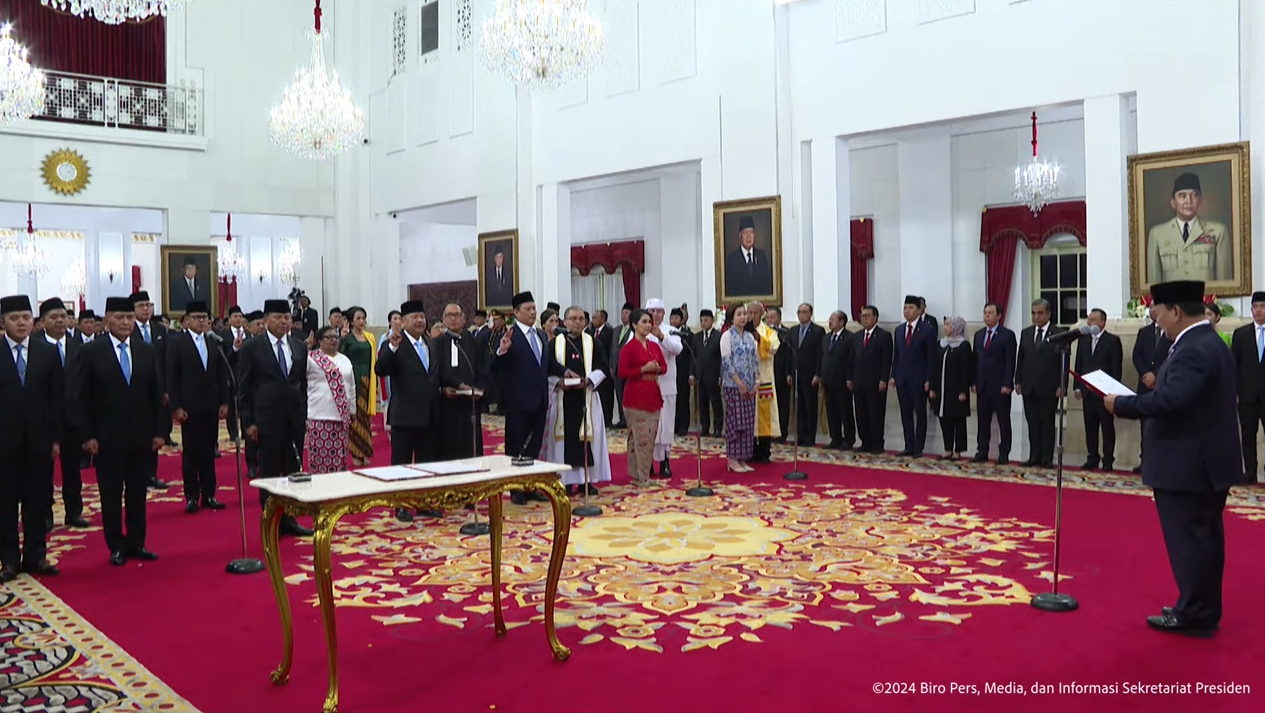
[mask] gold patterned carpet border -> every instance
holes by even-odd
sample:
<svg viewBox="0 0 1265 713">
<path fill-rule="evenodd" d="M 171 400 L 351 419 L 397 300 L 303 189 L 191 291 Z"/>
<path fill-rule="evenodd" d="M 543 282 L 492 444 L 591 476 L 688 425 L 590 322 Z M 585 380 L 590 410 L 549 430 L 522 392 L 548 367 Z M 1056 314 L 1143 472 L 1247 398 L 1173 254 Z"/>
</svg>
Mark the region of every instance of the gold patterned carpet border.
<svg viewBox="0 0 1265 713">
<path fill-rule="evenodd" d="M 24 575 L 6 585 L 0 585 L 0 711 L 47 712 L 65 713 L 87 711 L 98 713 L 180 712 L 196 713 L 197 709 L 168 686 L 36 580 Z"/>
</svg>

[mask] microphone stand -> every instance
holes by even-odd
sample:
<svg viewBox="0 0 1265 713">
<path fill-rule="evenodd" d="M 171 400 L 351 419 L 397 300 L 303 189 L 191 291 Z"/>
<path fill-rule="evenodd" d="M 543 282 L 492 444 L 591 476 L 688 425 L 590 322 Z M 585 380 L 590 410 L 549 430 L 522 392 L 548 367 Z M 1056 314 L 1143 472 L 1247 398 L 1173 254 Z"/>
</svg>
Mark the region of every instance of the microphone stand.
<svg viewBox="0 0 1265 713">
<path fill-rule="evenodd" d="M 242 543 L 242 556 L 229 562 L 226 567 L 226 572 L 232 574 L 255 574 L 264 571 L 264 565 L 261 560 L 249 557 L 246 524 L 244 485 L 242 476 L 241 447 L 242 440 L 246 437 L 242 420 L 242 412 L 240 404 L 240 392 L 234 371 L 224 351 L 222 338 L 219 339 L 216 350 L 222 358 L 232 384 L 236 418 L 238 427 L 238 437 L 234 442 L 234 454 Z"/>
<path fill-rule="evenodd" d="M 795 439 L 793 450 L 793 470 L 782 475 L 785 480 L 798 481 L 808 480 L 808 475 L 799 469 L 798 464 L 799 438 L 797 433 Z M 797 409 L 799 382 L 800 384 L 797 353 L 792 355 L 796 360 L 794 371 L 795 375 L 793 383 L 793 388 L 791 396 L 791 405 L 796 416 L 796 429 L 798 432 L 798 414 Z"/>
<path fill-rule="evenodd" d="M 472 536 L 490 535 L 490 525 L 479 520 L 479 502 L 473 502 L 472 507 L 474 520 L 463 525 L 459 530 L 460 534 Z M 472 393 L 470 399 L 473 412 L 471 417 L 472 429 L 472 454 L 480 453 L 479 442 L 479 404 L 474 395 L 472 386 Z"/>
<path fill-rule="evenodd" d="M 583 517 L 595 517 L 603 514 L 601 507 L 589 502 L 590 477 L 589 466 L 589 455 L 591 448 L 591 444 L 589 440 L 589 423 L 592 417 L 591 407 L 592 403 L 592 391 L 586 384 L 585 388 L 586 398 L 586 408 L 582 422 L 583 470 L 584 482 L 583 505 L 574 509 L 573 514 Z M 560 403 L 558 407 L 561 413 L 562 406 Z"/>
<path fill-rule="evenodd" d="M 696 440 L 696 461 L 697 467 L 696 482 L 695 486 L 689 488 L 685 491 L 687 496 L 694 497 L 709 497 L 714 496 L 714 491 L 710 488 L 703 485 L 702 478 L 701 430 L 703 425 L 700 421 L 700 426 L 699 430 L 695 432 Z M 701 381 L 696 378 L 694 387 L 696 403 L 701 404 Z"/>
<path fill-rule="evenodd" d="M 1059 379 L 1061 385 L 1058 407 L 1059 419 L 1056 444 L 1056 489 L 1054 546 L 1052 574 L 1052 591 L 1036 594 L 1031 601 L 1031 606 L 1039 610 L 1049 612 L 1068 612 L 1077 610 L 1079 606 L 1077 600 L 1068 594 L 1059 592 L 1060 555 L 1061 551 L 1061 524 L 1064 462 L 1064 447 L 1066 380 L 1069 369 L 1069 358 L 1071 347 L 1071 340 L 1057 345 L 1060 353 L 1060 364 Z"/>
</svg>

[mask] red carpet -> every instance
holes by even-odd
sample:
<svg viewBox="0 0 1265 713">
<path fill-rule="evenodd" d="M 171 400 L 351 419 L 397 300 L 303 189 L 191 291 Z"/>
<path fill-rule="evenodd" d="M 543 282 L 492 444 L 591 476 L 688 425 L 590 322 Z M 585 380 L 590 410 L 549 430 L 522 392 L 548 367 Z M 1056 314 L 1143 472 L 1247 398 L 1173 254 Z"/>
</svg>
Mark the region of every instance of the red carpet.
<svg viewBox="0 0 1265 713">
<path fill-rule="evenodd" d="M 986 604 L 1046 589 L 1054 492 L 1049 487 L 801 462 L 811 479 L 802 486 L 782 481 L 783 463 L 750 475 L 727 474 L 719 458 L 704 463 L 720 497 L 703 501 L 677 497 L 693 458 L 679 457 L 674 489 L 636 495 L 617 486 L 601 497 L 606 519 L 660 512 L 764 518 L 769 525 L 808 534 L 726 562 L 721 556 L 690 564 L 632 562 L 611 552 L 577 556 L 575 531 L 559 608 L 560 635 L 574 655 L 561 665 L 550 658 L 537 611 L 540 554 L 547 543 L 547 505 L 507 506 L 506 617 L 512 629 L 499 641 L 490 630 L 487 587 L 452 585 L 486 578 L 486 543 L 454 536 L 464 516 L 397 526 L 384 511 L 346 520 L 334 538 L 342 711 L 915 711 L 1151 711 L 1252 711 L 1265 705 L 1265 623 L 1255 617 L 1256 596 L 1265 586 L 1258 550 L 1265 528 L 1257 512 L 1227 516 L 1228 559 L 1223 632 L 1212 641 L 1149 632 L 1142 619 L 1176 598 L 1152 503 L 1145 497 L 1073 490 L 1064 495 L 1064 590 L 1081 600 L 1081 611 L 1065 615 L 1037 612 L 1021 602 Z M 180 506 L 179 457 L 164 457 L 160 476 L 173 484 L 165 496 L 151 496 L 149 546 L 162 556 L 157 563 L 110 568 L 100 531 L 57 532 L 63 575 L 44 584 L 201 711 L 319 711 L 325 694 L 325 639 L 315 606 L 309 543 L 286 539 L 282 548 L 296 613 L 296 660 L 291 683 L 278 689 L 268 681 L 282 649 L 276 606 L 267 576 L 233 577 L 222 570 L 240 552 L 236 492 L 220 489 L 229 510 L 186 515 Z M 251 554 L 258 557 L 258 498 L 247 493 Z M 1133 694 L 1126 686 L 1190 685 L 1190 692 Z M 1250 693 L 1209 695 L 1195 685 L 1250 685 Z M 1058 692 L 1058 685 L 1116 686 L 1116 693 Z M 619 546 L 617 534 L 586 539 L 585 547 Z M 986 692 L 987 684 L 1020 685 L 1026 694 Z M 218 461 L 223 484 L 232 483 L 233 460 Z M 625 483 L 623 455 L 612 456 L 618 483 Z M 387 457 L 386 439 L 378 436 L 378 462 Z M 783 557 L 801 569 L 780 572 Z M 1036 684 L 1053 687 L 1054 693 L 1033 693 Z M 829 566 L 803 569 L 812 560 Z"/>
</svg>

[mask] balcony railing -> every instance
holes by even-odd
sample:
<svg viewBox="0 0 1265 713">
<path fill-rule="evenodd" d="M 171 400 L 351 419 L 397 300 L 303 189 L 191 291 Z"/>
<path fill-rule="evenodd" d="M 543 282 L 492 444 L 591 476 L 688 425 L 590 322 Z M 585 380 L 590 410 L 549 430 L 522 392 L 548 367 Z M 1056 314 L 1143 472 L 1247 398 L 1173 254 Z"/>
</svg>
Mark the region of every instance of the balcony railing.
<svg viewBox="0 0 1265 713">
<path fill-rule="evenodd" d="M 42 121 L 159 132 L 191 136 L 203 136 L 203 92 L 200 86 L 185 81 L 175 85 L 164 85 L 46 70 L 45 109 L 33 118 Z"/>
</svg>

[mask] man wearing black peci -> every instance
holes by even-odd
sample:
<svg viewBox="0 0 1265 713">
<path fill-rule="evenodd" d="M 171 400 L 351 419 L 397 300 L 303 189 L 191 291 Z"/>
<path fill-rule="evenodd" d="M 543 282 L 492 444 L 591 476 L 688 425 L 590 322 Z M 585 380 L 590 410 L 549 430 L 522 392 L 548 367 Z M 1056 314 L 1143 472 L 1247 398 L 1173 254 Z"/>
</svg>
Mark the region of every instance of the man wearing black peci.
<svg viewBox="0 0 1265 713">
<path fill-rule="evenodd" d="M 161 386 L 165 390 L 166 386 L 164 374 L 166 361 L 166 343 L 169 330 L 154 318 L 154 305 L 147 291 L 134 292 L 130 298 L 135 306 L 135 334 L 151 347 L 154 353 Z M 172 419 L 167 397 L 164 392 L 160 418 L 164 428 L 164 443 L 169 446 L 175 445 L 171 438 Z M 168 484 L 157 478 L 158 454 L 155 450 L 151 458 L 151 475 L 148 487 L 156 489 L 166 489 Z"/>
<path fill-rule="evenodd" d="M 70 401 L 75 395 L 73 380 L 77 369 L 78 359 L 84 344 L 69 334 L 67 327 L 73 322 L 60 298 L 53 297 L 40 304 L 43 329 L 33 335 L 44 340 L 55 349 L 62 367 L 65 397 L 63 407 L 63 438 L 59 456 L 62 478 L 62 497 L 65 511 L 64 522 L 66 526 L 74 528 L 86 528 L 91 525 L 83 516 L 82 480 L 83 454 L 69 414 L 73 412 Z M 51 532 L 53 524 L 54 489 L 50 462 L 48 507 L 45 524 Z"/>
<path fill-rule="evenodd" d="M 670 326 L 677 330 L 683 346 L 682 352 L 675 359 L 677 395 L 674 425 L 674 436 L 684 436 L 688 434 L 691 423 L 691 384 L 695 377 L 696 369 L 693 350 L 692 333 L 686 324 L 684 310 L 674 307 L 669 314 Z"/>
<path fill-rule="evenodd" d="M 1265 292 L 1257 291 L 1252 296 L 1251 309 L 1253 321 L 1236 329 L 1231 338 L 1231 350 L 1237 366 L 1238 414 L 1241 436 L 1242 456 L 1246 473 L 1245 482 L 1255 482 L 1258 476 L 1257 436 L 1260 425 L 1265 418 Z"/>
<path fill-rule="evenodd" d="M 1058 348 L 1047 343 L 1050 338 L 1067 330 L 1051 324 L 1052 306 L 1047 300 L 1039 299 L 1032 303 L 1032 314 L 1033 325 L 1022 330 L 1019 339 L 1016 366 L 1016 392 L 1022 396 L 1030 446 L 1029 457 L 1024 466 L 1052 467 L 1054 463 L 1055 433 L 1055 419 L 1058 401 L 1066 384 L 1066 374 L 1060 374 L 1062 360 Z"/>
<path fill-rule="evenodd" d="M 146 561 L 157 560 L 157 555 L 145 548 L 147 528 L 146 491 L 153 473 L 155 455 L 165 442 L 166 426 L 163 422 L 163 390 L 153 348 L 135 333 L 135 308 L 131 298 L 111 297 L 106 300 L 106 332 L 81 351 L 76 384 L 80 416 L 77 431 L 84 440 L 83 449 L 95 457 L 104 533 L 112 565 L 121 566 L 130 558 Z"/>
<path fill-rule="evenodd" d="M 891 333 L 878 326 L 879 311 L 874 305 L 867 305 L 861 309 L 860 319 L 862 329 L 853 335 L 853 357 L 848 375 L 847 386 L 853 393 L 861 452 L 880 454 L 884 452 L 887 391 L 892 370 L 893 342 Z"/>
<path fill-rule="evenodd" d="M 1225 563 L 1224 505 L 1230 488 L 1244 480 L 1237 433 L 1235 360 L 1213 327 L 1204 318 L 1204 282 L 1182 281 L 1152 285 L 1154 319 L 1171 341 L 1168 358 L 1157 374 L 1153 392 L 1132 396 L 1106 396 L 1106 410 L 1125 418 L 1141 418 L 1147 459 L 1143 462 L 1143 482 L 1152 488 L 1168 555 L 1180 595 L 1175 604 L 1146 619 L 1149 627 L 1162 631 L 1200 637 L 1214 637 L 1222 615 L 1222 587 Z"/>
<path fill-rule="evenodd" d="M 393 392 L 386 420 L 391 429 L 391 464 L 396 465 L 439 461 L 444 436 L 443 425 L 440 421 L 440 404 L 439 367 L 441 359 L 453 357 L 451 350 L 446 354 L 440 353 L 427 335 L 425 308 L 422 300 L 411 300 L 401 304 L 402 330 L 390 332 L 386 341 L 378 352 L 375 369 L 377 376 L 391 378 Z M 413 521 L 413 514 L 402 508 L 396 510 L 397 519 L 403 522 Z M 439 512 L 429 511 L 421 514 L 439 516 Z M 468 434 L 463 441 L 469 443 Z M 469 418 L 464 424 L 469 428 Z"/>
<path fill-rule="evenodd" d="M 1116 436 L 1114 418 L 1106 409 L 1100 396 L 1077 381 L 1074 385 L 1076 399 L 1082 401 L 1088 459 L 1082 467 L 1087 470 L 1098 468 L 1101 463 L 1103 471 L 1113 470 L 1115 441 Z M 1119 337 L 1106 331 L 1106 312 L 1100 309 L 1092 309 L 1087 319 L 1088 324 L 1100 328 L 1099 334 L 1079 336 L 1073 370 L 1078 374 L 1083 375 L 1100 370 L 1118 381 L 1122 375 L 1123 346 Z M 1102 437 L 1102 452 L 1099 456 L 1099 438 L 1100 432 Z"/>
<path fill-rule="evenodd" d="M 700 330 L 691 336 L 691 344 L 695 357 L 695 369 L 690 383 L 697 382 L 697 406 L 702 437 L 708 437 L 712 432 L 718 437 L 723 437 L 723 403 L 720 383 L 721 371 L 720 332 L 714 328 L 714 312 L 709 309 L 702 309 L 699 314 Z"/>
<path fill-rule="evenodd" d="M 218 440 L 218 424 L 228 413 L 229 380 L 224 361 L 217 343 L 208 336 L 210 332 L 209 308 L 205 302 L 192 300 L 187 303 L 183 332 L 168 339 L 165 375 L 170 406 L 175 422 L 181 425 L 182 445 L 182 468 L 186 513 L 196 513 L 201 506 L 213 510 L 223 510 L 225 505 L 216 499 L 215 451 Z"/>
<path fill-rule="evenodd" d="M 0 357 L 0 439 L 0 582 L 13 581 L 20 571 L 53 576 L 60 572 L 46 558 L 46 516 L 52 485 L 52 462 L 59 457 L 65 414 L 64 377 L 56 350 L 42 338 L 32 338 L 34 319 L 29 298 L 23 295 L 0 298 L 0 314 L 4 335 L 4 353 Z M 19 508 L 21 512 L 22 539 L 19 543 Z"/>
<path fill-rule="evenodd" d="M 239 352 L 238 372 L 243 426 L 247 440 L 258 442 L 256 477 L 282 477 L 299 471 L 302 467 L 300 458 L 306 427 L 307 403 L 307 349 L 302 340 L 291 334 L 292 320 L 289 303 L 282 299 L 269 299 L 264 304 L 266 331 L 258 337 L 246 341 Z M 306 537 L 312 534 L 311 530 L 300 525 L 288 514 L 281 521 L 280 534 Z M 261 504 L 266 504 L 269 493 L 260 489 Z"/>
<path fill-rule="evenodd" d="M 854 412 L 852 391 L 847 387 L 847 376 L 854 357 L 852 335 L 847 329 L 847 315 L 841 311 L 834 311 L 827 322 L 831 331 L 822 339 L 821 380 L 826 406 L 829 440 L 827 448 L 838 450 L 851 450 L 856 442 L 856 421 Z"/>
<path fill-rule="evenodd" d="M 1167 357 L 1171 342 L 1157 324 L 1151 323 L 1138 330 L 1131 359 L 1139 376 L 1137 391 L 1139 395 L 1150 392 L 1153 388 L 1157 374 Z M 1142 473 L 1142 466 L 1140 464 L 1133 469 L 1133 473 Z M 1144 450 L 1140 446 L 1139 461 L 1144 460 Z"/>
<path fill-rule="evenodd" d="M 789 342 L 791 350 L 792 368 L 788 377 L 795 389 L 796 417 L 797 432 L 796 441 L 802 447 L 815 447 L 818 429 L 819 397 L 823 354 L 822 341 L 825 335 L 824 329 L 813 322 L 814 309 L 810 303 L 802 303 L 797 310 L 798 324 L 789 329 Z"/>
<path fill-rule="evenodd" d="M 226 328 L 218 332 L 222 340 L 221 348 L 228 359 L 230 367 L 235 370 L 239 352 L 246 339 L 250 336 L 246 326 L 246 319 L 239 305 L 232 305 L 228 311 L 228 322 Z M 236 444 L 240 437 L 238 426 L 239 419 L 236 404 L 237 400 L 230 381 L 230 395 L 227 414 L 225 419 L 230 440 Z"/>
<path fill-rule="evenodd" d="M 628 323 L 630 316 L 634 309 L 633 304 L 625 302 L 621 308 L 621 323 L 615 330 L 611 340 L 609 373 L 613 375 L 618 374 L 618 363 L 621 349 L 633 336 L 632 328 Z M 616 376 L 611 380 L 614 384 L 615 407 L 605 415 L 607 419 L 612 420 L 612 428 L 622 429 L 627 427 L 622 408 L 623 381 Z M 614 414 L 618 410 L 618 417 Z"/>
</svg>

